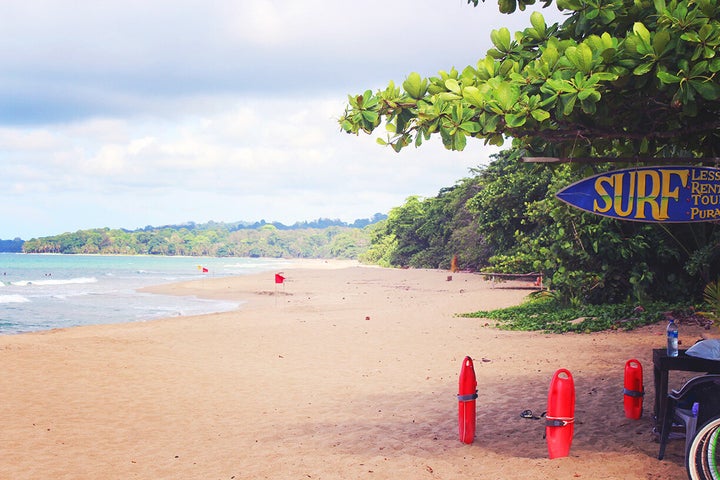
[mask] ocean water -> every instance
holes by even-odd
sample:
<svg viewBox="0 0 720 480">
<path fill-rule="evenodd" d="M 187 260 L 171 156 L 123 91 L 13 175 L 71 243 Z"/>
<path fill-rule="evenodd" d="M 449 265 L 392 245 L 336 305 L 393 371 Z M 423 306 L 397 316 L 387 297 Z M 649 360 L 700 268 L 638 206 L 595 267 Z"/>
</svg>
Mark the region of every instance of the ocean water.
<svg viewBox="0 0 720 480">
<path fill-rule="evenodd" d="M 170 296 L 142 293 L 136 290 L 146 286 L 192 280 L 281 270 L 288 261 L 277 259 L 187 257 L 75 255 L 57 255 L 0 253 L 0 334 L 13 334 L 84 325 L 119 323 L 186 315 L 192 315 L 233 310 L 241 307 L 242 301 L 228 302 L 185 296 Z"/>
</svg>

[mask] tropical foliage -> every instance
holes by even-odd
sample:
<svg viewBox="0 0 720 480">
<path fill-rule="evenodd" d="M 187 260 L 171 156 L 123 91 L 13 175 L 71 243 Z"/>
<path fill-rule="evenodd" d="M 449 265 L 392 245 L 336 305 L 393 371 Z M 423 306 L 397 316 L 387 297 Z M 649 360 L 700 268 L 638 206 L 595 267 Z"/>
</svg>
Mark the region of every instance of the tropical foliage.
<svg viewBox="0 0 720 480">
<path fill-rule="evenodd" d="M 399 150 L 412 143 L 418 146 L 433 135 L 439 135 L 447 149 L 463 150 L 469 137 L 500 146 L 506 137 L 514 138 L 514 145 L 537 155 L 573 157 L 592 155 L 617 157 L 650 156 L 719 156 L 718 129 L 720 125 L 720 86 L 717 73 L 720 69 L 720 8 L 715 0 L 602 0 L 556 0 L 556 6 L 568 16 L 563 25 L 548 25 L 540 12 L 531 14 L 531 26 L 513 35 L 505 27 L 489 33 L 494 47 L 475 65 L 459 70 L 440 71 L 436 77 L 426 78 L 411 72 L 398 88 L 392 81 L 386 89 L 349 96 L 345 113 L 338 122 L 347 133 L 372 132 L 384 122 L 389 134 L 378 141 Z M 535 0 L 499 0 L 500 11 L 509 12 L 533 4 Z"/>
<path fill-rule="evenodd" d="M 707 284 L 703 292 L 703 300 L 710 311 L 707 312 L 707 316 L 715 320 L 720 319 L 720 280 L 716 280 Z"/>
<path fill-rule="evenodd" d="M 557 189 L 590 173 L 567 165 L 550 168 L 541 164 L 518 163 L 517 152 L 499 154 L 487 167 L 473 170 L 474 176 L 460 181 L 454 187 L 444 189 L 435 197 L 424 199 L 411 196 L 404 205 L 391 210 L 387 219 L 374 227 L 368 252 L 360 257 L 367 260 L 382 259 L 384 265 L 435 268 L 448 268 L 453 255 L 457 255 L 460 269 L 513 273 L 543 272 L 546 284 L 554 290 L 560 303 L 571 305 L 630 302 L 636 305 L 658 300 L 674 303 L 700 301 L 705 285 L 720 274 L 720 229 L 712 223 L 667 225 L 625 222 L 589 214 L 572 208 L 553 197 Z"/>
<path fill-rule="evenodd" d="M 485 318 L 494 320 L 497 327 L 502 329 L 531 331 L 538 330 L 556 333 L 577 332 L 587 333 L 596 331 L 621 329 L 628 330 L 654 323 L 668 315 L 678 318 L 686 318 L 693 315 L 692 311 L 661 302 L 649 304 L 644 307 L 633 307 L 626 304 L 565 306 L 559 303 L 549 295 L 529 301 L 517 306 L 491 311 L 479 311 L 461 316 L 472 318 Z"/>
<path fill-rule="evenodd" d="M 720 11 L 716 0 L 600 0 L 556 0 L 555 5 L 568 16 L 564 23 L 548 25 L 540 12 L 532 13 L 529 27 L 512 35 L 505 27 L 489 33 L 493 46 L 474 66 L 443 71 L 428 79 L 411 72 L 399 87 L 391 81 L 386 89 L 351 95 L 339 126 L 348 133 L 371 133 L 384 124 L 388 133 L 377 141 L 398 151 L 411 144 L 418 146 L 433 136 L 439 136 L 447 149 L 463 150 L 469 138 L 500 146 L 510 136 L 514 146 L 486 168 L 432 199 L 412 199 L 391 212 L 382 232 L 374 231 L 372 250 L 385 249 L 379 257 L 393 264 L 444 266 L 455 253 L 466 267 L 507 272 L 542 271 L 563 304 L 661 300 L 699 301 L 705 286 L 720 274 L 720 235 L 716 224 L 639 224 L 598 217 L 569 208 L 552 197 L 561 187 L 607 168 L 606 159 L 698 157 L 720 157 L 720 84 L 717 73 L 720 69 Z M 595 162 L 550 167 L 521 163 L 520 156 L 593 157 Z M 467 255 L 449 241 L 458 226 L 456 214 L 467 220 L 466 238 L 473 238 L 476 248 Z M 497 0 L 501 11 L 508 13 L 531 6 L 536 0 Z"/>
<path fill-rule="evenodd" d="M 267 224 L 262 222 L 253 226 L 212 222 L 204 225 L 189 224 L 177 226 L 151 227 L 133 231 L 106 228 L 86 230 L 29 240 L 23 243 L 23 251 L 29 253 L 182 255 L 189 256 L 219 256 L 289 258 L 357 258 L 358 254 L 367 249 L 370 241 L 369 227 L 360 228 L 346 225 L 338 221 L 320 221 L 312 223 L 296 224 L 294 228 L 286 227 L 281 224 Z M 372 223 L 383 219 L 385 215 L 376 215 Z M 358 221 L 358 225 L 369 225 L 372 221 Z"/>
</svg>

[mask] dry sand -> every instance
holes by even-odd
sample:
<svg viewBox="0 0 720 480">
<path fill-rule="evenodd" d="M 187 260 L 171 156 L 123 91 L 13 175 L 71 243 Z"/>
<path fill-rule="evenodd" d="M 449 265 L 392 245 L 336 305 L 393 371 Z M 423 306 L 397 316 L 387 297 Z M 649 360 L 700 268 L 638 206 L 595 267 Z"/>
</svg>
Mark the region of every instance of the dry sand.
<svg viewBox="0 0 720 480">
<path fill-rule="evenodd" d="M 0 337 L 0 432 L 0 479 L 555 479 L 684 479 L 683 441 L 671 441 L 664 462 L 656 459 L 658 448 L 651 431 L 653 389 L 651 349 L 664 346 L 663 324 L 628 332 L 556 335 L 496 330 L 484 320 L 457 317 L 453 314 L 519 304 L 530 291 L 507 284 L 497 289 L 477 274 L 425 270 L 380 269 L 335 262 L 301 263 L 284 271 L 286 283 L 276 286 L 272 273 L 232 278 L 219 278 L 161 287 L 154 291 L 247 301 L 239 311 L 121 325 L 96 326 Z M 576 427 L 570 457 L 548 460 L 543 421 L 523 419 L 519 413 L 528 408 L 539 414 L 546 409 L 549 380 L 559 367 L 571 370 L 576 384 Z M 474 357 L 479 386 L 477 438 L 471 446 L 458 441 L 456 396 L 459 370 L 465 354 Z M 627 359 L 638 358 L 644 367 L 647 393 L 643 418 L 635 421 L 624 418 L 622 399 L 623 367 Z M 681 339 L 686 345 L 699 339 L 701 331 L 681 327 Z M 671 386 L 679 386 L 688 376 L 671 376 Z"/>
</svg>

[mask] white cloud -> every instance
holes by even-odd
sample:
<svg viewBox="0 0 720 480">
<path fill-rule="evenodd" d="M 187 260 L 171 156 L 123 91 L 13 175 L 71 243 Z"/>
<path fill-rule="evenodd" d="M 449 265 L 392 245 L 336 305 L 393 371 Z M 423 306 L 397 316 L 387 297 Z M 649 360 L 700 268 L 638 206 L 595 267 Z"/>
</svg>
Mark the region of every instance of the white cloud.
<svg viewBox="0 0 720 480">
<path fill-rule="evenodd" d="M 351 3 L 326 0 L 286 1 L 234 0 L 78 1 L 71 8 L 61 0 L 0 1 L 0 25 L 6 37 L 0 49 L 0 150 L 4 159 L 0 166 L 0 238 L 43 236 L 78 229 L 104 226 L 130 228 L 190 221 L 278 220 L 288 223 L 326 216 L 350 221 L 398 206 L 410 195 L 430 196 L 469 173 L 467 169 L 486 162 L 492 150 L 472 141 L 464 153 L 446 151 L 438 140 L 397 154 L 374 143 L 378 135 L 356 137 L 341 133 L 337 123 L 347 96 L 365 88 L 382 89 L 389 80 L 400 81 L 413 70 L 428 76 L 442 70 L 474 63 L 489 47 L 490 29 L 509 24 L 514 31 L 528 25 L 528 13 L 501 17 L 493 1 L 473 9 L 463 0 L 373 0 Z"/>
<path fill-rule="evenodd" d="M 0 182 L 6 186 L 0 196 L 5 204 L 15 202 L 20 194 L 23 203 L 36 207 L 20 210 L 31 236 L 51 234 L 70 229 L 104 226 L 130 228 L 187 221 L 279 220 L 289 223 L 321 217 L 341 218 L 346 221 L 368 217 L 401 204 L 407 196 L 414 194 L 429 196 L 467 174 L 468 168 L 487 162 L 488 151 L 475 144 L 465 152 L 447 152 L 435 141 L 419 149 L 410 148 L 399 154 L 377 145 L 371 136 L 351 136 L 340 132 L 335 121 L 327 114 L 338 106 L 335 100 L 309 99 L 281 110 L 281 101 L 243 101 L 243 107 L 178 123 L 161 120 L 138 126 L 93 120 L 56 128 L 53 155 L 44 156 L 39 152 L 33 163 L 13 162 L 23 167 L 13 174 L 16 182 L 9 188 L 7 175 Z M 0 238 L 18 235 L 15 224 L 3 225 Z M 59 218 L 47 218 L 47 208 L 59 210 Z M 126 132 L 122 138 L 112 135 L 115 130 Z M 146 132 L 141 136 L 131 135 L 133 131 Z"/>
</svg>

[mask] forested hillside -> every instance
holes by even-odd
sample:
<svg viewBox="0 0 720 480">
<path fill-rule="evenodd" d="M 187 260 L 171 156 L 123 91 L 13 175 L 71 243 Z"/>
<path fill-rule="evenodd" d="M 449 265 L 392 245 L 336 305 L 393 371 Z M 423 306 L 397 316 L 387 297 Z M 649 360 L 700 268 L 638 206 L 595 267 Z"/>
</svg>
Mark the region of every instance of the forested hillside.
<svg viewBox="0 0 720 480">
<path fill-rule="evenodd" d="M 360 259 L 387 266 L 404 266 L 434 268 L 449 268 L 452 257 L 457 254 L 459 268 L 511 273 L 543 272 L 547 284 L 568 302 L 589 303 L 643 302 L 652 300 L 689 301 L 701 298 L 703 289 L 720 276 L 720 229 L 716 223 L 695 223 L 663 224 L 620 221 L 583 212 L 557 200 L 554 195 L 560 188 L 601 170 L 616 168 L 571 164 L 553 165 L 520 163 L 516 151 L 501 154 L 485 168 L 475 170 L 472 177 L 465 178 L 431 198 L 410 197 L 404 205 L 391 209 L 387 220 L 372 227 L 372 244 Z"/>
<path fill-rule="evenodd" d="M 105 228 L 86 230 L 28 240 L 23 245 L 23 251 L 27 253 L 102 254 L 140 254 L 163 255 L 210 256 L 314 258 L 337 258 L 350 259 L 355 258 L 369 246 L 369 225 L 383 219 L 385 215 L 377 214 L 371 219 L 358 220 L 351 225 L 336 220 L 320 219 L 314 222 L 297 223 L 290 227 L 278 223 L 270 224 L 263 222 L 251 224 L 241 222 L 229 224 L 212 222 L 200 225 L 192 223 L 177 226 L 149 227 L 133 231 Z"/>
</svg>

